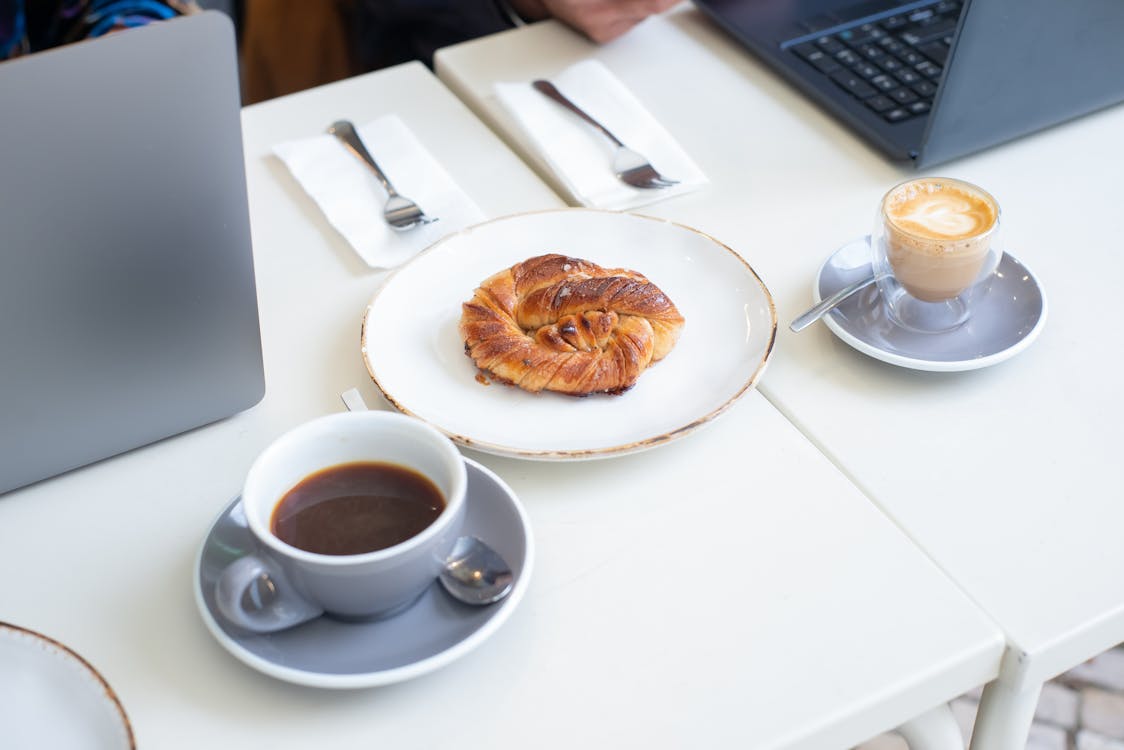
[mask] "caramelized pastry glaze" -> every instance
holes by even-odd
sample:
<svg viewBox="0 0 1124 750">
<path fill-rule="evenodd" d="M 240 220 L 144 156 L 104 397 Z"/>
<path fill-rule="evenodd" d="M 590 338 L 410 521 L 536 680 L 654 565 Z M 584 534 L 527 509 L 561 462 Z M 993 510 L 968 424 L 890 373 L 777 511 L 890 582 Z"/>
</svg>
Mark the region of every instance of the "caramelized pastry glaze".
<svg viewBox="0 0 1124 750">
<path fill-rule="evenodd" d="M 460 327 L 467 354 L 490 378 L 534 392 L 546 390 L 581 396 L 600 392 L 618 394 L 632 387 L 649 364 L 668 356 L 684 324 L 684 318 L 663 292 L 638 272 L 625 269 L 605 269 L 589 261 L 557 254 L 547 254 L 525 260 L 486 279 L 463 306 Z"/>
</svg>

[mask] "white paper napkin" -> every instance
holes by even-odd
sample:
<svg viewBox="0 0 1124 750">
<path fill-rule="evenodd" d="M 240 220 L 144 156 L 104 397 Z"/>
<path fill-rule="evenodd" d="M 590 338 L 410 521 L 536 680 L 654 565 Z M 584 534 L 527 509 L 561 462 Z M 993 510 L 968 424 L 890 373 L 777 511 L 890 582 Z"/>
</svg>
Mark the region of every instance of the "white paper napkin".
<svg viewBox="0 0 1124 750">
<path fill-rule="evenodd" d="M 504 82 L 493 84 L 499 102 L 518 124 L 526 142 L 558 180 L 569 202 L 591 207 L 622 209 L 648 204 L 697 189 L 708 182 L 705 175 L 672 137 L 608 68 L 593 59 L 579 62 L 550 79 L 564 95 L 601 123 L 630 148 L 642 154 L 666 177 L 681 181 L 675 187 L 657 190 L 632 188 L 618 180 L 611 169 L 614 147 L 604 136 L 556 103 L 534 89 L 529 82 Z"/>
<path fill-rule="evenodd" d="M 443 236 L 483 220 L 485 215 L 461 189 L 397 116 L 389 115 L 355 127 L 367 148 L 399 193 L 417 202 L 428 216 L 436 217 L 438 221 L 403 232 L 392 230 L 384 221 L 382 211 L 388 196 L 372 171 L 333 136 L 325 134 L 276 145 L 274 151 L 332 224 L 368 265 L 378 268 L 391 268 L 401 264 Z"/>
</svg>

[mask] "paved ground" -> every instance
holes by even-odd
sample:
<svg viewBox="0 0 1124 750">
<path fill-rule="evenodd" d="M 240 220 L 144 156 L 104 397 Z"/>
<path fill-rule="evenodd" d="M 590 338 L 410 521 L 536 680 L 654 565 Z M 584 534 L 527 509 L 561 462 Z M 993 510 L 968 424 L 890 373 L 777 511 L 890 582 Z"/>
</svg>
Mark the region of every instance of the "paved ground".
<svg viewBox="0 0 1124 750">
<path fill-rule="evenodd" d="M 1044 686 L 1028 741 L 1026 750 L 1124 750 L 1124 645 L 1121 645 L 1060 676 Z M 966 744 L 969 740 L 980 693 L 979 689 L 955 700 L 952 707 L 961 727 Z M 863 744 L 855 750 L 909 750 L 906 744 L 898 735 L 887 734 Z"/>
</svg>

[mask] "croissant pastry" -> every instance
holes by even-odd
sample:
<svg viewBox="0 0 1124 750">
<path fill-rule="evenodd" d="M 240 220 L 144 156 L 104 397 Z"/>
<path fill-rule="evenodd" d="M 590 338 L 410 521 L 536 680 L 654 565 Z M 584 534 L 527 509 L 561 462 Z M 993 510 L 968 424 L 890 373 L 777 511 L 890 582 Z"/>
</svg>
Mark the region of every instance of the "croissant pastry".
<svg viewBox="0 0 1124 750">
<path fill-rule="evenodd" d="M 534 392 L 549 390 L 576 396 L 601 392 L 618 394 L 632 387 L 648 365 L 665 357 L 675 345 L 685 319 L 661 290 L 636 271 L 603 268 L 589 261 L 553 253 L 527 259 L 486 279 L 463 306 L 460 327 L 467 355 L 491 378 Z"/>
</svg>

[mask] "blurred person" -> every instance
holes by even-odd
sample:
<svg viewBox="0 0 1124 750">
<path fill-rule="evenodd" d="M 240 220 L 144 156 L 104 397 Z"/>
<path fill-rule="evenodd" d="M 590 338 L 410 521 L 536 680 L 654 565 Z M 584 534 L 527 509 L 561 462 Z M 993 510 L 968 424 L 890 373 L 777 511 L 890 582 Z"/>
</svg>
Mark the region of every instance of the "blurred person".
<svg viewBox="0 0 1124 750">
<path fill-rule="evenodd" d="M 243 65 L 244 100 L 249 103 L 412 60 L 420 60 L 432 68 L 434 52 L 440 48 L 546 18 L 556 18 L 598 43 L 606 43 L 618 38 L 647 17 L 667 10 L 680 0 L 335 0 L 311 3 L 306 0 L 245 0 L 242 59 Z"/>
<path fill-rule="evenodd" d="M 668 10 L 680 0 L 510 0 L 498 3 L 510 17 L 513 12 L 518 16 L 511 19 L 516 23 L 553 17 L 574 28 L 598 43 L 607 43 L 621 36 L 648 17 Z"/>
<path fill-rule="evenodd" d="M 417 58 L 432 67 L 433 52 L 439 48 L 500 31 L 525 23 L 553 17 L 582 33 L 595 42 L 606 43 L 619 37 L 649 16 L 670 8 L 678 0 L 355 0 L 356 48 L 367 65 L 390 65 Z"/>
</svg>

